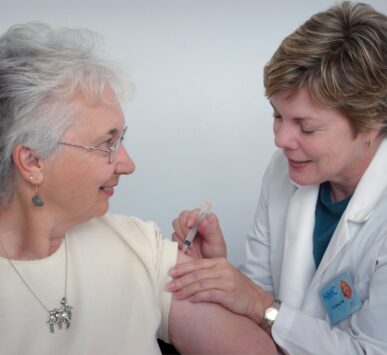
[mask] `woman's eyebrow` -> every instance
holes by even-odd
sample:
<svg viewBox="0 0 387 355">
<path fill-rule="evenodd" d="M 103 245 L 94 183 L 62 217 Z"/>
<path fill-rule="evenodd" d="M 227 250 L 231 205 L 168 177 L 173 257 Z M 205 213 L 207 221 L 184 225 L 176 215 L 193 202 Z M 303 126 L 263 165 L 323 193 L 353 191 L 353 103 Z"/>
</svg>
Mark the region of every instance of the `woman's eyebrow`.
<svg viewBox="0 0 387 355">
<path fill-rule="evenodd" d="M 109 130 L 108 133 L 108 134 L 113 135 L 117 135 L 119 132 L 119 130 L 115 128 L 113 128 Z"/>
<path fill-rule="evenodd" d="M 311 116 L 307 115 L 305 116 L 299 116 L 293 117 L 294 120 L 299 121 L 311 120 L 314 121 L 318 121 L 320 120 L 316 117 Z M 275 107 L 271 101 L 269 101 L 275 113 L 279 114 L 278 110 Z"/>
<path fill-rule="evenodd" d="M 115 128 L 112 128 L 107 131 L 107 132 L 102 134 L 101 136 L 102 138 L 110 136 L 108 137 L 114 137 L 119 135 L 119 129 Z"/>
</svg>

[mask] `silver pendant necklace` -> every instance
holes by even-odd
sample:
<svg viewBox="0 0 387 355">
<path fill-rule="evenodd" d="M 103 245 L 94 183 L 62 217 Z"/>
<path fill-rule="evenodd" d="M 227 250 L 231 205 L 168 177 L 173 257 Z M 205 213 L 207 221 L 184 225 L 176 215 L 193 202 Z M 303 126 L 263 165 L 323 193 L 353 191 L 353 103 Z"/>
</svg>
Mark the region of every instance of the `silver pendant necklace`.
<svg viewBox="0 0 387 355">
<path fill-rule="evenodd" d="M 3 245 L 0 240 L 0 245 L 10 265 L 30 292 L 39 303 L 49 314 L 49 318 L 47 322 L 49 325 L 50 332 L 54 334 L 54 326 L 57 325 L 59 329 L 62 329 L 63 324 L 65 325 L 66 329 L 70 327 L 72 316 L 72 309 L 73 307 L 68 304 L 67 299 L 67 290 L 68 268 L 68 259 L 67 244 L 66 239 L 64 236 L 65 250 L 65 280 L 64 295 L 60 302 L 60 306 L 51 310 L 47 307 L 45 305 L 30 286 L 22 276 L 12 261 L 9 257 Z"/>
</svg>

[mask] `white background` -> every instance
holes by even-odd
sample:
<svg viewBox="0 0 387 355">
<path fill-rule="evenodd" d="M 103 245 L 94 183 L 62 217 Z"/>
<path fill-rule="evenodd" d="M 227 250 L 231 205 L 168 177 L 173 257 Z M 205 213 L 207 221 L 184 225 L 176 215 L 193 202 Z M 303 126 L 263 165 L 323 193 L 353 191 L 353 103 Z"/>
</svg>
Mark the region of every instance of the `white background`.
<svg viewBox="0 0 387 355">
<path fill-rule="evenodd" d="M 244 239 L 251 225 L 259 192 L 261 177 L 274 149 L 272 129 L 272 112 L 263 92 L 262 77 L 263 67 L 284 37 L 294 30 L 313 14 L 334 4 L 331 0 L 259 1 L 255 0 L 80 0 L 0 0 L 0 31 L 4 32 L 12 24 L 30 21 L 42 21 L 55 26 L 82 27 L 98 32 L 103 36 L 106 56 L 123 65 L 137 89 L 133 100 L 123 105 L 128 127 L 126 147 L 138 166 L 134 175 L 122 178 L 111 203 L 111 211 L 131 215 L 156 222 L 165 236 L 170 236 L 172 232 L 171 221 L 181 210 L 199 207 L 204 200 L 210 200 L 220 220 L 228 244 L 229 258 L 236 265 L 243 261 L 244 253 Z M 387 14 L 387 0 L 374 0 L 367 2 Z"/>
</svg>

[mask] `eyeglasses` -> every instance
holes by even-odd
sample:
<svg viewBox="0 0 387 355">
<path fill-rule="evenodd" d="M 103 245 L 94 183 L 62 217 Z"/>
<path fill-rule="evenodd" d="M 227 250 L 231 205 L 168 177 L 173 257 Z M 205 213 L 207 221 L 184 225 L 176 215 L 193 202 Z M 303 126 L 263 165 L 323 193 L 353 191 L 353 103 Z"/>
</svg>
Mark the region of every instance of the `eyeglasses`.
<svg viewBox="0 0 387 355">
<path fill-rule="evenodd" d="M 125 127 L 122 134 L 108 149 L 100 148 L 92 146 L 79 145 L 65 142 L 58 142 L 58 144 L 64 145 L 72 147 L 76 147 L 86 149 L 92 151 L 100 151 L 104 152 L 108 154 L 108 161 L 110 164 L 114 162 L 117 155 L 118 149 L 121 143 L 123 142 L 127 127 Z"/>
</svg>

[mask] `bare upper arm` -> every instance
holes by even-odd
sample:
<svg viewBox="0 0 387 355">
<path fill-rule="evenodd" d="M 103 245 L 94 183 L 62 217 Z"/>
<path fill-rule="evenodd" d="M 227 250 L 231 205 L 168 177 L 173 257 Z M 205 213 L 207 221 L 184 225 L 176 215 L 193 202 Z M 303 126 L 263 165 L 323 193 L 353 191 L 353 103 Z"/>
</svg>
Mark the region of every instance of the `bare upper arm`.
<svg viewBox="0 0 387 355">
<path fill-rule="evenodd" d="M 171 341 L 178 350 L 184 354 L 228 354 L 277 354 L 275 346 L 271 338 L 256 324 L 249 319 L 231 312 L 218 304 L 210 303 L 192 303 L 186 300 L 182 301 L 176 300 L 172 297 L 172 301 L 169 316 L 169 336 Z M 179 251 L 177 263 L 179 263 L 190 260 L 190 258 Z"/>
</svg>

